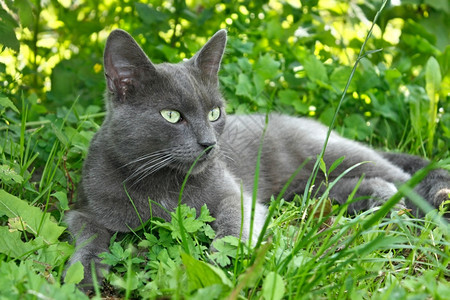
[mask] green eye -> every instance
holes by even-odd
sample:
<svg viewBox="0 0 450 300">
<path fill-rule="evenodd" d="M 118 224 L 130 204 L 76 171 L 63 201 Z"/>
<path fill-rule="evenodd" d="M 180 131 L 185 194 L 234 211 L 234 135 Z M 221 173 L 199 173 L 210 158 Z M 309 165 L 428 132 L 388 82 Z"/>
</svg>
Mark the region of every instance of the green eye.
<svg viewBox="0 0 450 300">
<path fill-rule="evenodd" d="M 219 119 L 219 118 L 221 114 L 220 108 L 219 107 L 215 107 L 217 108 L 214 108 L 209 112 L 208 117 L 209 121 L 213 122 Z"/>
<path fill-rule="evenodd" d="M 178 111 L 172 110 L 161 110 L 160 112 L 163 118 L 169 122 L 172 123 L 176 123 L 180 121 L 181 119 L 181 115 Z"/>
</svg>

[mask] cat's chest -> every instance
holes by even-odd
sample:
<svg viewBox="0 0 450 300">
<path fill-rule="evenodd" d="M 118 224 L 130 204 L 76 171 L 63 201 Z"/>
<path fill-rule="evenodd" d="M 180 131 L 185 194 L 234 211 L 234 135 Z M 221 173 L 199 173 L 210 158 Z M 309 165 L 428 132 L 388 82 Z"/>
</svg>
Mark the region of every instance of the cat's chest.
<svg viewBox="0 0 450 300">
<path fill-rule="evenodd" d="M 189 176 L 186 180 L 185 176 L 174 175 L 170 174 L 160 174 L 159 176 L 148 181 L 131 192 L 129 196 L 133 195 L 138 200 L 135 205 L 142 214 L 148 218 L 150 216 L 149 211 L 154 216 L 167 219 L 169 216 L 167 212 L 174 211 L 179 203 L 186 204 L 199 210 L 201 206 L 213 199 L 220 197 L 220 193 L 221 186 L 216 182 L 220 180 L 220 173 L 214 175 L 210 174 L 203 174 L 195 176 Z"/>
<path fill-rule="evenodd" d="M 113 231 L 126 231 L 130 228 L 135 228 L 152 217 L 156 217 L 170 220 L 170 212 L 174 211 L 179 203 L 186 204 L 199 212 L 201 207 L 206 203 L 211 211 L 216 211 L 215 207 L 224 197 L 227 184 L 224 185 L 222 168 L 215 163 L 200 174 L 190 175 L 186 180 L 186 175 L 174 170 L 161 171 L 149 176 L 137 184 L 131 182 L 123 184 L 127 174 L 116 174 L 106 176 L 105 172 L 95 172 L 100 169 L 88 169 L 84 180 L 84 184 L 89 205 L 95 216 L 99 219 L 106 220 L 104 226 Z M 100 185 L 98 178 L 102 179 Z"/>
</svg>

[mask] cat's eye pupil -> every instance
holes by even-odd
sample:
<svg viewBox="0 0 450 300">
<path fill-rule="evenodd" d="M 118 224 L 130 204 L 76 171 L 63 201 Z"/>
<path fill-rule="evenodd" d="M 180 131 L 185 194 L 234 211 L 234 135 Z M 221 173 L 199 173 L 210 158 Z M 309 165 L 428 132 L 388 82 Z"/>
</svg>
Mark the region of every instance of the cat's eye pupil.
<svg viewBox="0 0 450 300">
<path fill-rule="evenodd" d="M 221 112 L 220 113 L 220 108 L 216 107 L 217 108 L 214 108 L 209 112 L 208 117 L 209 121 L 213 122 L 219 119 Z"/>
<path fill-rule="evenodd" d="M 160 113 L 165 120 L 171 123 L 177 123 L 181 121 L 182 120 L 181 115 L 178 111 L 172 110 L 161 110 Z"/>
</svg>

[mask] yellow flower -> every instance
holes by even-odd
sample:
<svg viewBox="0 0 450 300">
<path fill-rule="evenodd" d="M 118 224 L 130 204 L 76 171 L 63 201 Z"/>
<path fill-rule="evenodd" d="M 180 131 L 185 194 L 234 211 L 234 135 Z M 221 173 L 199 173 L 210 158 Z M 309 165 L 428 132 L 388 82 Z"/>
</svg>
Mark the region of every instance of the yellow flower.
<svg viewBox="0 0 450 300">
<path fill-rule="evenodd" d="M 95 73 L 99 73 L 102 69 L 102 65 L 98 63 L 96 63 L 93 68 Z"/>
</svg>

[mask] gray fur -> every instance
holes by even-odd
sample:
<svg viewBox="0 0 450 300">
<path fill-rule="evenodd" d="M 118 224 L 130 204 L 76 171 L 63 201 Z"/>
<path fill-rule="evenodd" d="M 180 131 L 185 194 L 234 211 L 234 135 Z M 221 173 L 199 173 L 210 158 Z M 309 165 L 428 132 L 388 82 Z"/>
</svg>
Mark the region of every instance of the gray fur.
<svg viewBox="0 0 450 300">
<path fill-rule="evenodd" d="M 82 182 L 78 190 L 77 208 L 69 212 L 66 219 L 70 231 L 75 238 L 77 250 L 68 264 L 81 261 L 85 269 L 83 284 L 91 285 L 90 261 L 94 261 L 98 270 L 107 267 L 100 264 L 99 253 L 107 250 L 112 232 L 126 232 L 141 225 L 131 201 L 130 197 L 144 222 L 152 216 L 168 218 L 167 212 L 156 204 L 149 207 L 149 198 L 170 211 L 176 208 L 183 178 L 194 161 L 208 146 L 215 146 L 201 157 L 190 176 L 181 200 L 198 210 L 206 203 L 216 220 L 213 224 L 218 238 L 228 235 L 239 236 L 241 221 L 241 181 L 244 189 L 243 239 L 249 239 L 251 200 L 258 147 L 264 126 L 264 115 L 225 117 L 224 101 L 219 91 L 217 74 L 226 43 L 226 32 L 222 30 L 216 33 L 193 58 L 183 63 L 154 65 L 147 57 L 130 35 L 121 30 L 114 30 L 107 40 L 104 57 L 107 86 L 107 115 L 102 126 L 93 139 L 83 170 Z M 288 179 L 302 162 L 311 158 L 292 183 L 286 194 L 287 198 L 302 192 L 311 173 L 315 158 L 321 151 L 327 131 L 326 127 L 312 120 L 271 114 L 263 145 L 260 176 L 253 239 L 257 238 L 265 219 L 267 201 L 279 192 Z M 365 177 L 356 196 L 367 196 L 371 198 L 353 204 L 349 209 L 357 211 L 378 205 L 396 193 L 396 185 L 403 183 L 418 169 L 426 165 L 426 161 L 416 157 L 383 154 L 332 133 L 325 155 L 327 167 L 343 155 L 347 158 L 331 175 L 330 180 L 358 162 L 369 161 L 353 170 L 331 190 L 330 197 L 343 204 L 363 173 Z M 418 191 L 436 206 L 436 195 L 450 185 L 447 171 L 437 170 Z M 159 112 L 164 109 L 179 110 L 183 119 L 177 124 L 168 123 Z M 208 121 L 208 114 L 215 106 L 221 109 L 221 117 L 215 121 Z M 319 175 L 316 186 L 324 179 Z"/>
</svg>

